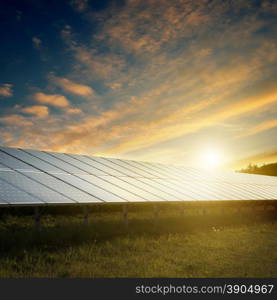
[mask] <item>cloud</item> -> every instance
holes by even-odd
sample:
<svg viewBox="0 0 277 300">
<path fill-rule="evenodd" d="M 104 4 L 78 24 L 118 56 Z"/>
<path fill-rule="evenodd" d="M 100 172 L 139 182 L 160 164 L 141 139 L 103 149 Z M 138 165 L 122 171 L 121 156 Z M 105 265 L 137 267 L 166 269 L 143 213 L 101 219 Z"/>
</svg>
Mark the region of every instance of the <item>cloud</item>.
<svg viewBox="0 0 277 300">
<path fill-rule="evenodd" d="M 88 7 L 88 0 L 72 0 L 71 3 L 71 4 L 75 10 L 76 9 L 79 12 L 84 12 Z"/>
<path fill-rule="evenodd" d="M 241 117 L 246 114 L 252 113 L 258 111 L 263 107 L 268 105 L 275 104 L 277 100 L 277 88 L 273 85 L 251 97 L 247 97 L 239 101 L 219 107 L 213 110 L 211 114 L 207 114 L 207 107 L 212 103 L 204 102 L 202 104 L 185 108 L 181 112 L 177 111 L 176 112 L 158 120 L 157 119 L 150 122 L 143 122 L 139 124 L 136 120 L 133 125 L 131 120 L 123 126 L 122 125 L 121 132 L 125 128 L 135 128 L 131 133 L 126 135 L 120 142 L 105 152 L 108 154 L 124 153 L 152 146 L 161 142 L 172 139 L 191 133 L 196 132 L 200 130 L 225 121 L 231 118 L 236 118 Z M 200 108 L 202 114 L 194 116 L 194 112 L 198 112 Z"/>
<path fill-rule="evenodd" d="M 41 47 L 42 41 L 40 41 L 42 40 L 36 37 L 32 37 L 32 41 L 34 48 L 36 48 L 38 51 Z"/>
<path fill-rule="evenodd" d="M 103 155 L 109 156 L 114 155 L 118 156 L 126 153 L 153 146 L 165 141 L 189 134 L 223 122 L 232 118 L 238 118 L 242 116 L 259 112 L 261 108 L 270 110 L 272 104 L 275 104 L 277 95 L 276 87 L 268 85 L 259 91 L 257 90 L 254 95 L 246 97 L 242 95 L 235 100 L 232 93 L 226 91 L 216 97 L 214 96 L 209 99 L 204 95 L 201 101 L 193 101 L 189 104 L 180 102 L 183 96 L 168 97 L 167 86 L 163 86 L 144 94 L 144 98 L 131 97 L 129 101 L 117 102 L 112 109 L 101 112 L 95 116 L 84 116 L 75 123 L 71 121 L 63 119 L 54 123 L 49 123 L 51 127 L 46 125 L 40 127 L 42 128 L 31 135 L 38 141 L 39 148 L 50 149 L 57 151 L 65 151 L 83 153 L 90 153 L 91 149 L 95 152 L 99 152 Z M 51 136 L 51 142 L 47 140 L 47 146 L 40 138 L 44 135 Z M 198 97 L 202 90 L 194 90 L 190 96 Z M 47 134 L 45 130 L 51 130 L 52 131 Z M 172 104 L 176 104 L 176 106 L 171 107 Z M 224 102 L 221 100 L 226 98 Z M 145 153 L 149 152 L 145 149 Z"/>
<path fill-rule="evenodd" d="M 236 137 L 237 138 L 241 138 L 243 137 L 255 135 L 262 132 L 272 129 L 277 127 L 277 119 L 272 119 L 274 120 L 267 120 L 253 127 L 248 130 L 247 130 L 242 134 Z"/>
<path fill-rule="evenodd" d="M 66 111 L 66 113 L 74 115 L 75 114 L 81 114 L 82 112 L 82 110 L 78 108 L 67 108 Z"/>
<path fill-rule="evenodd" d="M 117 90 L 121 88 L 122 88 L 122 83 L 118 82 L 113 82 L 106 84 L 113 90 Z"/>
<path fill-rule="evenodd" d="M 135 53 L 152 53 L 162 49 L 165 45 L 166 48 L 170 42 L 181 38 L 188 38 L 192 36 L 197 28 L 198 32 L 203 24 L 207 26 L 217 17 L 216 15 L 208 14 L 206 9 L 207 5 L 206 1 L 168 1 L 164 0 L 140 1 L 127 1 L 125 6 L 118 9 L 111 7 L 111 11 L 108 11 L 103 17 L 103 30 L 97 35 L 101 41 L 105 40 L 110 44 L 122 47 L 126 50 Z"/>
<path fill-rule="evenodd" d="M 27 127 L 32 126 L 33 124 L 33 122 L 22 116 L 17 114 L 12 114 L 4 117 L 0 117 L 0 123 L 3 123 L 14 128 Z"/>
<path fill-rule="evenodd" d="M 33 106 L 31 106 L 23 108 L 20 110 L 24 113 L 33 115 L 39 118 L 44 118 L 48 116 L 49 115 L 49 111 L 47 106 L 37 105 Z"/>
<path fill-rule="evenodd" d="M 257 6 L 253 1 L 206 1 L 178 0 L 174 1 L 160 0 L 126 0 L 122 6 L 112 5 L 104 10 L 90 11 L 86 2 L 76 1 L 72 2 L 76 10 L 85 12 L 84 17 L 94 25 L 92 31 L 85 33 L 88 38 L 84 39 L 81 32 L 75 31 L 74 26 L 66 25 L 61 32 L 71 68 L 69 72 L 65 71 L 60 77 L 50 75 L 50 82 L 70 94 L 88 98 L 96 95 L 91 87 L 97 87 L 97 105 L 91 101 L 82 101 L 82 107 L 72 107 L 65 96 L 58 94 L 35 93 L 34 100 L 43 105 L 50 105 L 61 108 L 46 118 L 31 118 L 36 124 L 31 131 L 33 148 L 84 153 L 98 152 L 104 155 L 128 156 L 139 160 L 138 152 L 144 152 L 144 158 L 159 156 L 173 156 L 178 150 L 169 147 L 175 139 L 187 139 L 191 133 L 206 139 L 205 130 L 211 129 L 211 139 L 213 134 L 212 128 L 218 131 L 228 123 L 245 124 L 257 124 L 261 118 L 261 111 L 266 118 L 271 118 L 277 98 L 277 92 L 271 78 L 275 78 L 277 53 L 276 40 L 271 28 L 270 18 L 264 18 L 264 13 L 270 13 L 269 5 Z M 251 134 L 264 131 L 274 125 L 269 120 L 245 131 Z M 19 128 L 13 135 L 19 135 L 18 144 L 28 146 L 27 130 Z M 238 133 L 230 130 L 225 138 L 231 141 Z M 250 152 L 252 145 L 248 145 L 244 151 Z M 166 152 L 162 147 L 163 143 L 167 145 Z"/>
<path fill-rule="evenodd" d="M 12 84 L 3 84 L 1 85 L 0 86 L 0 97 L 9 97 L 13 96 L 12 88 Z"/>
<path fill-rule="evenodd" d="M 34 94 L 34 100 L 39 103 L 43 104 L 47 104 L 52 106 L 61 108 L 68 107 L 69 105 L 69 101 L 65 96 L 57 94 L 47 94 L 40 92 Z"/>
<path fill-rule="evenodd" d="M 7 131 L 3 132 L 0 132 L 0 137 L 4 144 L 8 144 L 13 142 L 14 138 L 14 136 L 12 132 L 8 132 Z"/>
<path fill-rule="evenodd" d="M 260 165 L 266 163 L 276 163 L 277 159 L 277 149 L 273 149 L 270 151 L 266 151 L 250 156 L 244 158 L 235 162 L 231 165 L 231 167 L 236 169 L 243 168 L 247 166 L 251 163 L 252 164 L 256 164 Z"/>
<path fill-rule="evenodd" d="M 64 89 L 64 91 L 80 96 L 85 97 L 94 96 L 95 94 L 94 90 L 89 86 L 77 83 L 70 80 L 66 78 L 61 78 L 53 76 L 50 76 L 50 80 L 56 85 Z"/>
<path fill-rule="evenodd" d="M 72 46 L 76 43 L 72 43 L 71 41 L 72 39 L 72 35 L 71 30 L 72 30 L 71 26 L 67 24 L 68 25 L 65 25 L 61 31 L 61 36 L 66 42 Z"/>
<path fill-rule="evenodd" d="M 99 53 L 94 49 L 89 49 L 82 45 L 74 46 L 72 49 L 74 53 L 75 58 L 78 63 L 83 75 L 87 76 L 87 78 L 99 78 L 105 80 L 111 79 L 117 77 L 119 72 L 126 66 L 126 62 L 123 56 L 118 54 L 112 53 L 105 54 Z M 78 67 L 78 72 L 80 71 Z"/>
</svg>

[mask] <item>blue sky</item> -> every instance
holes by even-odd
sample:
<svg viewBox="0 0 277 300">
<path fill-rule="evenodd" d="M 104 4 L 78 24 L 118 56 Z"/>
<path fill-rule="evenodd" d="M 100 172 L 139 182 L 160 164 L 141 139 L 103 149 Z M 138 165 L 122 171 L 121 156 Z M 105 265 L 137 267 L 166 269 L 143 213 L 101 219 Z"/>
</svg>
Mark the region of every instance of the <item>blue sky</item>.
<svg viewBox="0 0 277 300">
<path fill-rule="evenodd" d="M 274 1 L 171 0 L 87 1 L 83 0 L 55 1 L 1 1 L 0 8 L 1 31 L 0 80 L 0 144 L 7 146 L 24 147 L 36 149 L 90 154 L 173 163 L 196 164 L 205 153 L 212 151 L 223 157 L 222 164 L 226 167 L 237 167 L 250 163 L 272 162 L 277 160 L 277 89 L 276 78 L 277 68 L 276 17 L 277 7 Z"/>
</svg>

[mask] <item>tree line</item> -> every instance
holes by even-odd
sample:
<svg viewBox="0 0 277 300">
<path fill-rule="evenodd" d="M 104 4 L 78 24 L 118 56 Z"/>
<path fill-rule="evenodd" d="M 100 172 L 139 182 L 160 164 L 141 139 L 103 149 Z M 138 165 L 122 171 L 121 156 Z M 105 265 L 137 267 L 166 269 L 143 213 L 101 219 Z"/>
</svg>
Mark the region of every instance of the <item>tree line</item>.
<svg viewBox="0 0 277 300">
<path fill-rule="evenodd" d="M 241 168 L 243 169 L 238 170 L 238 172 L 245 173 L 256 174 L 273 176 L 277 176 L 277 163 L 264 164 L 260 166 L 251 163 L 245 168 Z"/>
</svg>

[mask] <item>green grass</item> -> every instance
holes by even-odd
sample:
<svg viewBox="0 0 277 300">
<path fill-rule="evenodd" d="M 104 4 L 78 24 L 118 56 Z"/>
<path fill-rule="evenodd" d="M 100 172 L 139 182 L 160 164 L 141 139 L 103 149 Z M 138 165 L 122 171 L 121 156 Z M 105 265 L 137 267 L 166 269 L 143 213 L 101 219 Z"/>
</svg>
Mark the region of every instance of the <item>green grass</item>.
<svg viewBox="0 0 277 300">
<path fill-rule="evenodd" d="M 95 211 L 90 214 L 90 222 L 88 226 L 82 225 L 82 215 L 76 215 L 44 214 L 43 219 L 43 230 L 37 233 L 33 228 L 33 219 L 27 215 L 8 214 L 2 215 L 0 225 L 0 277 L 150 277 L 277 277 L 277 223 L 275 211 L 265 212 L 258 212 L 250 211 L 239 214 L 235 213 L 221 214 L 217 212 L 205 215 L 199 215 L 192 210 L 182 216 L 176 208 L 167 208 L 161 211 L 157 221 L 153 222 L 153 212 L 148 209 L 135 209 L 130 212 L 129 229 L 125 229 L 120 211 Z"/>
</svg>

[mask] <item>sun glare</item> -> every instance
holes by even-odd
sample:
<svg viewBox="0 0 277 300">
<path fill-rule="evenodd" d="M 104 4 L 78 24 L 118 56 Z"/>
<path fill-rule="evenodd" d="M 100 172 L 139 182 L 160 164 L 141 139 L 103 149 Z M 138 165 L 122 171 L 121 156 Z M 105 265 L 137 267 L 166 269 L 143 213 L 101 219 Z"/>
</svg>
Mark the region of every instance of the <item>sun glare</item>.
<svg viewBox="0 0 277 300">
<path fill-rule="evenodd" d="M 208 148 L 210 149 L 206 149 L 203 153 L 202 151 L 201 163 L 204 167 L 211 168 L 217 168 L 223 165 L 223 157 L 221 152 L 217 149 L 213 148 Z"/>
</svg>

